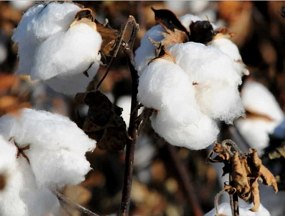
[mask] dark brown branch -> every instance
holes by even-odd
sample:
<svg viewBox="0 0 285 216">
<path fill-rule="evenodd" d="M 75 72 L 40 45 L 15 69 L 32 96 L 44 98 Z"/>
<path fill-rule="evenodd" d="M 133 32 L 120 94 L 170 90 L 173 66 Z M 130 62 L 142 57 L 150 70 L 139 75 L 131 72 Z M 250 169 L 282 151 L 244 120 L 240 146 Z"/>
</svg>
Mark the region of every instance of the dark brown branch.
<svg viewBox="0 0 285 216">
<path fill-rule="evenodd" d="M 57 191 L 55 190 L 53 190 L 53 193 L 56 195 L 60 202 L 62 204 L 70 206 L 70 207 L 75 209 L 79 211 L 82 215 L 91 216 L 101 216 L 97 214 L 76 203 L 75 203 L 68 199 L 63 195 Z"/>
<path fill-rule="evenodd" d="M 138 80 L 138 76 L 137 72 L 134 67 L 133 57 L 133 53 L 132 49 L 136 34 L 138 30 L 138 25 L 133 17 L 129 17 L 128 22 L 126 26 L 129 25 L 128 28 L 132 28 L 128 35 L 129 39 L 123 36 L 121 37 L 124 38 L 124 50 L 128 57 L 128 62 L 132 80 L 132 87 L 131 110 L 130 121 L 129 123 L 128 134 L 130 138 L 126 146 L 125 167 L 123 187 L 122 194 L 121 205 L 119 215 L 124 216 L 129 215 L 129 211 L 131 190 L 133 173 L 133 168 L 134 156 L 135 144 L 137 136 L 136 120 L 137 118 L 138 112 L 137 108 L 138 104 L 137 99 Z"/>
</svg>

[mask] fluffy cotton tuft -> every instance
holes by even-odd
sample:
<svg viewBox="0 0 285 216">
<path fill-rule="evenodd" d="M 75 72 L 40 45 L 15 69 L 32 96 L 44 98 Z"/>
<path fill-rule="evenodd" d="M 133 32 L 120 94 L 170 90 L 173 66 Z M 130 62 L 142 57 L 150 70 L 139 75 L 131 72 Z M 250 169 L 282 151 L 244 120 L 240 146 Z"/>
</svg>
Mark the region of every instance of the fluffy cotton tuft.
<svg viewBox="0 0 285 216">
<path fill-rule="evenodd" d="M 261 204 L 257 212 L 255 212 L 251 211 L 249 206 L 241 207 L 240 205 L 239 210 L 239 215 L 242 216 L 269 216 L 271 215 L 267 209 L 262 205 Z M 229 203 L 223 203 L 219 205 L 218 209 L 218 213 L 222 215 L 228 216 L 232 216 L 232 213 L 231 208 Z M 204 215 L 205 216 L 216 216 L 216 214 L 215 209 L 212 209 L 212 210 Z"/>
<path fill-rule="evenodd" d="M 158 42 L 162 40 L 162 33 L 164 29 L 158 25 L 151 28 L 142 39 L 140 47 L 136 51 L 135 62 L 140 78 L 139 77 L 138 99 L 144 106 L 156 110 L 151 119 L 152 126 L 157 133 L 172 144 L 179 146 L 183 146 L 193 149 L 202 149 L 214 142 L 218 133 L 218 129 L 215 121 L 218 120 L 228 123 L 232 123 L 237 118 L 244 114 L 244 110 L 241 100 L 238 88 L 242 81 L 241 76 L 245 74 L 245 66 L 240 62 L 241 58 L 237 48 L 232 42 L 227 39 L 214 43 L 204 44 L 190 41 L 183 43 L 178 43 L 164 47 L 166 54 L 173 58 L 156 59 L 155 47 L 151 40 Z M 200 18 L 192 15 L 186 15 L 180 18 L 182 24 L 189 30 L 189 25 L 193 22 L 200 21 Z"/>
<path fill-rule="evenodd" d="M 74 21 L 76 13 L 81 9 L 76 4 L 70 3 L 57 3 L 53 2 L 48 4 L 40 4 L 31 8 L 25 13 L 14 34 L 12 39 L 16 42 L 19 48 L 19 64 L 18 73 L 29 74 L 32 79 L 39 79 L 47 81 L 48 85 L 57 91 L 67 94 L 74 94 L 80 91 L 84 91 L 89 83 L 96 74 L 100 64 L 100 56 L 99 51 L 101 47 L 102 41 L 101 35 L 96 30 L 96 23 L 84 20 Z"/>
<path fill-rule="evenodd" d="M 191 82 L 188 77 L 178 65 L 163 59 L 157 59 L 151 63 L 144 71 L 140 79 L 138 90 L 138 98 L 146 107 L 155 109 L 159 112 L 150 119 L 154 130 L 158 133 L 170 143 L 174 145 L 187 147 L 191 149 L 199 149 L 204 148 L 214 142 L 218 132 L 216 124 L 199 110 L 195 100 L 194 90 Z"/>
<path fill-rule="evenodd" d="M 38 185 L 40 186 L 55 187 L 61 187 L 67 184 L 76 184 L 80 182 L 84 179 L 84 175 L 90 170 L 90 166 L 85 157 L 85 153 L 94 149 L 95 145 L 94 141 L 88 138 L 86 134 L 74 123 L 64 116 L 43 111 L 38 111 L 30 109 L 24 109 L 18 118 L 13 116 L 5 115 L 0 120 L 0 133 L 7 139 L 13 137 L 18 146 L 23 147 L 30 145 L 30 148 L 25 152 L 29 159 Z"/>
</svg>

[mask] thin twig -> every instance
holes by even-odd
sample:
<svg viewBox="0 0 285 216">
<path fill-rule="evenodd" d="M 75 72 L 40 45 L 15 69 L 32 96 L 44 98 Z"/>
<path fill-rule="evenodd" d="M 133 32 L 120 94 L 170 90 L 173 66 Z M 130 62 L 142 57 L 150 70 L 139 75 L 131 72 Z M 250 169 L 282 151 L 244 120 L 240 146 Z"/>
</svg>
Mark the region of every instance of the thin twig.
<svg viewBox="0 0 285 216">
<path fill-rule="evenodd" d="M 236 192 L 232 194 L 229 194 L 230 198 L 230 202 L 232 213 L 233 216 L 239 216 L 239 211 L 238 196 Z M 230 174 L 229 176 L 229 180 L 231 183 L 232 179 L 232 177 Z"/>
<path fill-rule="evenodd" d="M 56 195 L 60 202 L 73 208 L 77 210 L 82 214 L 88 216 L 101 216 L 97 214 L 80 205 L 76 203 L 75 203 L 67 198 L 62 194 L 55 190 L 53 190 L 53 193 Z"/>
<path fill-rule="evenodd" d="M 131 110 L 130 121 L 129 123 L 128 134 L 130 138 L 126 146 L 125 167 L 124 175 L 124 179 L 122 193 L 121 205 L 119 215 L 124 216 L 129 215 L 129 210 L 131 194 L 131 190 L 133 173 L 133 168 L 134 156 L 135 144 L 137 136 L 136 120 L 137 118 L 138 112 L 137 108 L 138 104 L 137 99 L 138 80 L 138 76 L 137 72 L 134 67 L 133 57 L 133 53 L 132 49 L 136 34 L 138 30 L 138 25 L 133 17 L 129 17 L 126 27 L 128 24 L 128 28 L 132 28 L 128 39 L 125 35 L 121 37 L 124 38 L 124 50 L 128 57 L 128 62 L 132 80 L 132 87 Z"/>
<path fill-rule="evenodd" d="M 219 215 L 218 205 L 219 207 L 219 202 L 221 195 L 226 191 L 222 190 L 215 196 L 215 202 L 214 200 L 215 206 L 215 215 L 219 216 L 217 215 Z"/>
</svg>

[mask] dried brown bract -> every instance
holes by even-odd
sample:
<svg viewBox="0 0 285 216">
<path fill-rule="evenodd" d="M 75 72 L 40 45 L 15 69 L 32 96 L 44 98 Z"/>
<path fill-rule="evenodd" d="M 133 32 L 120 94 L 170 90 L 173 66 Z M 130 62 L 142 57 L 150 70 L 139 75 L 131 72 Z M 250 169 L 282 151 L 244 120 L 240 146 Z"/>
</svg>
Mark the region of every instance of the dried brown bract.
<svg viewBox="0 0 285 216">
<path fill-rule="evenodd" d="M 89 137 L 96 140 L 99 148 L 108 150 L 113 151 L 122 150 L 129 139 L 126 130 L 126 125 L 124 121 L 121 116 L 122 109 L 119 107 L 111 103 L 109 99 L 103 94 L 99 91 L 92 91 L 90 92 L 77 94 L 76 101 L 83 102 L 89 106 L 88 113 L 83 126 L 83 130 L 87 133 Z"/>
<path fill-rule="evenodd" d="M 244 154 L 239 150 L 238 150 L 235 144 L 226 140 L 221 144 L 217 143 L 212 150 L 209 155 L 209 161 L 214 162 L 219 162 L 224 163 L 224 174 L 229 173 L 229 184 L 224 184 L 224 190 L 231 194 L 236 193 L 242 200 L 252 202 L 254 206 L 250 209 L 253 211 L 257 211 L 260 205 L 259 182 L 261 182 L 266 185 L 272 186 L 276 193 L 278 191 L 277 182 L 275 178 L 271 172 L 264 166 L 255 149 L 250 149 L 248 154 Z"/>
</svg>

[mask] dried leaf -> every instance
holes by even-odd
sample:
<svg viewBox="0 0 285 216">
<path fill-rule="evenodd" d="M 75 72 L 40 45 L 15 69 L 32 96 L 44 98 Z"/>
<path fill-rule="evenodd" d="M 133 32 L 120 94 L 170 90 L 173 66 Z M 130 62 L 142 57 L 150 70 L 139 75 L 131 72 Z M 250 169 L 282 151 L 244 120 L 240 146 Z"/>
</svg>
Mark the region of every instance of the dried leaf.
<svg viewBox="0 0 285 216">
<path fill-rule="evenodd" d="M 254 212 L 258 211 L 258 209 L 260 205 L 260 200 L 259 189 L 259 185 L 257 179 L 252 183 L 251 188 L 251 192 L 253 205 L 254 205 L 250 210 Z"/>
<path fill-rule="evenodd" d="M 90 91 L 92 92 L 82 93 L 78 94 L 76 97 L 78 101 L 82 101 L 89 106 L 89 108 L 87 116 L 83 126 L 83 130 L 87 133 L 89 137 L 95 139 L 99 148 L 108 150 L 113 151 L 122 150 L 126 144 L 128 140 L 126 129 L 126 125 L 121 116 L 122 110 L 119 106 L 113 105 L 110 101 L 105 95 L 98 91 Z"/>
<path fill-rule="evenodd" d="M 276 179 L 275 178 L 271 172 L 263 165 L 261 165 L 260 170 L 260 176 L 262 179 L 264 184 L 270 186 L 272 186 L 275 192 L 278 192 L 278 188 Z"/>
</svg>

